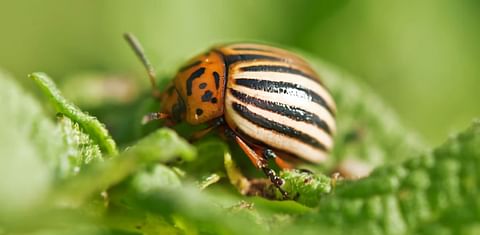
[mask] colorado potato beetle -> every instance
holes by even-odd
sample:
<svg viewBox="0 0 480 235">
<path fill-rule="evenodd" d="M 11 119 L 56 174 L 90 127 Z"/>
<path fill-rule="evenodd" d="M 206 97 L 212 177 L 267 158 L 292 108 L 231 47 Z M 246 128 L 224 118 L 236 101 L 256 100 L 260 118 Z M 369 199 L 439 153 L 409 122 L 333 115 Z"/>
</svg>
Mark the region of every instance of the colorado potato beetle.
<svg viewBox="0 0 480 235">
<path fill-rule="evenodd" d="M 333 145 L 333 135 L 336 129 L 335 120 L 336 107 L 333 99 L 315 72 L 307 62 L 298 56 L 285 50 L 261 44 L 231 44 L 214 47 L 205 53 L 195 57 L 179 69 L 171 85 L 163 93 L 153 92 L 162 101 L 162 111 L 148 115 L 147 120 L 166 119 L 172 122 L 185 121 L 190 124 L 208 124 L 207 128 L 194 134 L 198 138 L 213 130 L 219 130 L 221 134 L 232 138 L 241 148 L 257 168 L 262 170 L 284 195 L 287 195 L 281 188 L 283 181 L 268 165 L 268 160 L 272 158 L 281 169 L 291 168 L 301 161 L 320 163 L 325 160 Z M 126 38 L 147 69 L 152 85 L 155 89 L 155 74 L 138 41 L 131 34 L 125 34 Z"/>
</svg>

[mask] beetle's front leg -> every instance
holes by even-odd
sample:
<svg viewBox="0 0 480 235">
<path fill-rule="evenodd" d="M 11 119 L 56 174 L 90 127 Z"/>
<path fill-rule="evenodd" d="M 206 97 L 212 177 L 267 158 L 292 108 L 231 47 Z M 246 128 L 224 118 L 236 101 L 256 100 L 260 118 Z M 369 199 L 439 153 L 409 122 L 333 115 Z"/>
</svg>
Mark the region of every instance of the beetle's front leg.
<svg viewBox="0 0 480 235">
<path fill-rule="evenodd" d="M 288 199 L 288 195 L 286 191 L 285 191 L 280 187 L 284 184 L 284 180 L 279 177 L 268 165 L 268 158 L 276 157 L 274 153 L 269 149 L 264 149 L 262 156 L 260 156 L 246 143 L 239 136 L 235 135 L 234 137 L 236 142 L 249 158 L 254 165 L 258 168 L 262 170 L 264 173 L 270 180 L 278 189 L 282 194 L 284 199 Z"/>
<path fill-rule="evenodd" d="M 195 132 L 190 136 L 189 141 L 192 142 L 196 141 L 200 139 L 209 133 L 213 130 L 223 125 L 224 125 L 224 119 L 221 117 L 212 121 L 209 126 L 204 129 L 200 130 Z"/>
<path fill-rule="evenodd" d="M 157 120 L 162 120 L 169 119 L 170 117 L 170 115 L 166 113 L 158 112 L 154 112 L 152 113 L 148 113 L 148 114 L 143 116 L 142 120 L 142 124 L 146 124 L 152 121 Z"/>
</svg>

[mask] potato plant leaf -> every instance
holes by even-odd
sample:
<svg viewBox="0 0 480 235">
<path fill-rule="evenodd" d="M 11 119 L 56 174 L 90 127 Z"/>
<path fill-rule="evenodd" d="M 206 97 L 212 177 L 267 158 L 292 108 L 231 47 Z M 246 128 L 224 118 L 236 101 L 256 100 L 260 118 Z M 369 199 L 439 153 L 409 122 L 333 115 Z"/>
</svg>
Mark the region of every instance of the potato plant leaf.
<svg viewBox="0 0 480 235">
<path fill-rule="evenodd" d="M 0 148 L 0 184 L 0 232 L 28 234 L 32 232 L 65 233 L 65 229 L 59 229 L 58 224 L 73 231 L 106 234 L 151 234 L 160 233 L 183 234 L 323 234 L 463 234 L 477 234 L 480 222 L 480 202 L 478 198 L 480 157 L 480 122 L 476 123 L 469 129 L 430 153 L 414 133 L 401 126 L 392 111 L 367 88 L 333 66 L 317 61 L 318 70 L 337 101 L 338 115 L 338 128 L 335 148 L 327 164 L 316 168 L 314 174 L 296 170 L 279 172 L 285 179 L 284 188 L 295 197 L 287 201 L 271 201 L 258 197 L 245 197 L 235 190 L 225 176 L 216 178 L 215 183 L 203 189 L 194 184 L 203 176 L 215 173 L 219 177 L 224 167 L 222 157 L 227 156 L 227 167 L 237 165 L 242 181 L 261 175 L 251 176 L 253 166 L 242 165 L 241 158 L 224 154 L 228 147 L 217 139 L 204 140 L 194 147 L 170 129 L 158 129 L 119 153 L 115 143 L 101 123 L 95 118 L 83 112 L 70 102 L 64 99 L 48 76 L 38 73 L 30 75 L 54 105 L 59 114 L 59 124 L 55 125 L 43 113 L 37 102 L 24 92 L 6 75 L 0 74 L 0 99 L 4 115 L 0 115 L 0 138 L 6 147 Z M 370 176 L 356 181 L 335 180 L 326 176 L 346 159 L 359 159 L 375 169 Z M 67 176 L 54 181 L 59 172 Z"/>
<path fill-rule="evenodd" d="M 44 73 L 34 73 L 29 75 L 30 78 L 34 80 L 55 107 L 56 111 L 66 116 L 75 122 L 79 124 L 82 129 L 99 145 L 102 152 L 107 156 L 114 156 L 118 154 L 118 152 L 115 141 L 110 136 L 105 126 L 94 117 L 83 112 L 72 103 L 65 99 L 52 80 Z"/>
<path fill-rule="evenodd" d="M 80 172 L 77 176 L 62 182 L 53 196 L 62 202 L 74 205 L 80 205 L 93 195 L 119 183 L 134 173 L 146 169 L 145 167 L 154 167 L 152 173 L 143 173 L 136 176 L 136 180 L 132 185 L 139 187 L 144 184 L 151 188 L 159 187 L 167 182 L 178 185 L 178 178 L 172 170 L 161 168 L 155 168 L 155 164 L 168 162 L 174 160 L 179 157 L 187 161 L 193 160 L 196 155 L 196 150 L 184 140 L 178 137 L 176 133 L 168 129 L 160 129 L 142 139 L 135 145 L 129 148 L 116 157 L 91 166 L 84 171 Z M 162 179 L 154 179 L 154 177 L 161 177 L 165 177 Z"/>
<path fill-rule="evenodd" d="M 357 181 L 345 182 L 339 185 L 331 195 L 321 200 L 316 212 L 306 215 L 299 219 L 300 226 L 313 229 L 328 228 L 341 233 L 370 234 L 374 232 L 380 234 L 436 234 L 440 231 L 452 234 L 470 233 L 477 230 L 480 219 L 480 201 L 478 196 L 480 177 L 478 170 L 480 164 L 480 122 L 476 121 L 468 130 L 449 140 L 443 145 L 437 148 L 430 154 L 410 159 L 399 165 L 384 166 L 377 169 L 368 177 Z"/>
<path fill-rule="evenodd" d="M 90 136 L 83 132 L 83 131 L 78 124 L 74 122 L 69 118 L 60 114 L 57 118 L 64 141 L 67 147 L 66 155 L 59 159 L 59 163 L 58 172 L 59 178 L 66 178 L 78 174 L 85 165 L 98 161 L 103 161 L 103 157 L 99 147 L 90 137 Z"/>
<path fill-rule="evenodd" d="M 28 211 L 42 201 L 52 186 L 52 182 L 54 178 L 58 160 L 65 152 L 60 131 L 46 115 L 37 101 L 20 87 L 12 77 L 0 70 L 0 141 L 1 145 L 0 150 L 0 221 L 14 219 Z"/>
</svg>

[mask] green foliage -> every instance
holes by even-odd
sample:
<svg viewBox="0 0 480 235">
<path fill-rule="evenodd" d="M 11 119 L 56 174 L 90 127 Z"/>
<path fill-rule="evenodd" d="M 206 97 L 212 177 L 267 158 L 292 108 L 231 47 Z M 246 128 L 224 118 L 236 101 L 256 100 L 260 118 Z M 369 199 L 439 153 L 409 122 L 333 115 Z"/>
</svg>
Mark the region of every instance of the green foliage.
<svg viewBox="0 0 480 235">
<path fill-rule="evenodd" d="M 50 78 L 45 73 L 34 73 L 28 76 L 33 79 L 52 103 L 56 110 L 58 112 L 68 117 L 80 125 L 90 136 L 107 156 L 113 156 L 118 154 L 115 143 L 108 133 L 107 128 L 94 117 L 83 112 L 73 104 L 65 99 Z"/>
<path fill-rule="evenodd" d="M 139 141 L 136 145 L 126 150 L 116 157 L 102 163 L 92 166 L 86 170 L 81 172 L 76 176 L 62 182 L 57 191 L 54 192 L 55 197 L 64 202 L 77 205 L 83 203 L 94 194 L 106 189 L 119 183 L 131 175 L 142 170 L 146 171 L 135 176 L 131 184 L 136 188 L 141 188 L 143 184 L 154 189 L 156 184 L 164 185 L 168 182 L 178 182 L 177 176 L 170 169 L 160 168 L 154 165 L 161 163 L 167 163 L 174 160 L 178 157 L 188 161 L 194 159 L 195 155 L 195 150 L 182 139 L 177 136 L 175 132 L 167 129 L 160 129 Z M 166 179 L 153 179 L 160 175 Z"/>
<path fill-rule="evenodd" d="M 289 171 L 283 171 L 280 173 L 280 177 L 285 180 L 285 185 L 284 183 L 283 189 L 288 192 L 294 192 L 289 196 L 300 203 L 309 206 L 316 206 L 320 202 L 322 197 L 330 193 L 332 189 L 332 179 L 324 175 L 320 174 L 314 174 L 310 172 L 303 172 L 299 170 L 291 170 Z M 277 198 L 281 199 L 280 198 L 278 194 L 277 193 Z"/>
<path fill-rule="evenodd" d="M 0 183 L 1 187 L 0 194 L 0 221 L 6 220 L 27 211 L 32 207 L 38 204 L 51 188 L 58 160 L 66 154 L 59 128 L 45 115 L 38 102 L 20 88 L 12 78 L 4 72 L 0 71 L 0 144 Z"/>
<path fill-rule="evenodd" d="M 45 233 L 50 234 L 259 234 L 317 234 L 321 231 L 326 234 L 426 234 L 449 233 L 476 234 L 480 225 L 480 202 L 477 198 L 480 178 L 477 170 L 480 166 L 480 123 L 476 121 L 471 128 L 429 153 L 415 136 L 400 125 L 395 116 L 369 89 L 356 83 L 332 66 L 317 61 L 319 70 L 338 103 L 338 131 L 332 159 L 321 173 L 296 170 L 278 172 L 286 183 L 281 187 L 288 192 L 292 200 L 270 200 L 257 196 L 247 197 L 240 194 L 249 191 L 253 181 L 249 181 L 224 142 L 211 137 L 192 146 L 172 130 L 164 128 L 156 130 L 136 141 L 118 154 L 116 145 L 103 124 L 62 97 L 51 80 L 44 74 L 38 73 L 31 75 L 58 112 L 56 125 L 47 117 L 38 104 L 5 74 L 0 74 L 0 101 L 5 115 L 0 115 L 2 128 L 0 139 L 5 144 L 1 149 L 0 233 L 17 234 Z M 360 160 L 377 167 L 369 177 L 353 181 L 344 180 L 325 176 L 342 160 L 352 158 Z M 264 186 L 270 197 L 281 199 L 280 194 L 267 182 Z"/>
<path fill-rule="evenodd" d="M 97 161 L 102 161 L 103 159 L 99 146 L 91 139 L 89 135 L 83 132 L 78 123 L 74 123 L 71 119 L 62 115 L 58 115 L 58 123 L 60 127 L 64 142 L 68 148 L 66 155 L 59 159 L 59 170 L 58 174 L 60 178 L 67 177 L 77 174 L 82 169 L 84 165 Z"/>
<path fill-rule="evenodd" d="M 356 181 L 342 183 L 335 189 L 335 193 L 320 202 L 317 212 L 305 216 L 305 226 L 318 226 L 333 227 L 341 233 L 351 233 L 359 231 L 369 232 L 368 230 L 377 231 L 382 234 L 436 234 L 440 231 L 456 234 L 464 233 L 478 226 L 480 221 L 478 190 L 479 186 L 480 148 L 480 122 L 477 121 L 467 130 L 435 150 L 431 153 L 421 157 L 410 159 L 399 165 L 379 167 L 367 178 Z"/>
</svg>

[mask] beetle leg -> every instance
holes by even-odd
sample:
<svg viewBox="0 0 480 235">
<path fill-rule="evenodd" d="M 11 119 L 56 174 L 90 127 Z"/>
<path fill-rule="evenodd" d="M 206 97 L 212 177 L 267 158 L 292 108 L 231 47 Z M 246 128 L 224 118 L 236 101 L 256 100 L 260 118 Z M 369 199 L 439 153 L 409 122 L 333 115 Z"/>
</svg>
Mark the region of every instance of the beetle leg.
<svg viewBox="0 0 480 235">
<path fill-rule="evenodd" d="M 280 156 L 278 155 L 272 150 L 268 148 L 265 148 L 262 154 L 263 154 L 264 158 L 268 159 L 266 160 L 272 159 L 275 161 L 276 165 L 280 167 L 282 169 L 293 169 L 293 165 L 286 161 Z"/>
<path fill-rule="evenodd" d="M 165 113 L 157 112 L 153 112 L 155 113 L 150 113 L 146 115 L 142 118 L 142 124 L 145 124 L 152 121 L 157 120 L 167 119 L 170 118 L 170 115 Z"/>
<path fill-rule="evenodd" d="M 282 169 L 292 169 L 294 168 L 293 165 L 288 162 L 284 160 L 280 157 L 276 157 L 274 160 L 275 160 L 276 165 L 280 167 Z"/>
<path fill-rule="evenodd" d="M 263 167 L 268 165 L 266 159 L 262 158 L 249 146 L 239 137 L 238 136 L 234 136 L 235 140 L 240 147 L 243 151 L 249 158 L 254 165 L 259 169 L 260 169 Z"/>
<path fill-rule="evenodd" d="M 212 124 L 204 129 L 197 131 L 192 134 L 192 136 L 190 136 L 189 141 L 194 142 L 192 141 L 196 141 L 200 139 L 206 135 L 211 131 L 215 129 L 224 124 L 224 122 L 223 118 L 219 118 L 215 120 L 214 120 Z"/>
<path fill-rule="evenodd" d="M 262 170 L 264 173 L 270 180 L 278 189 L 281 193 L 283 195 L 284 199 L 288 199 L 288 194 L 280 187 L 284 184 L 284 180 L 280 178 L 280 177 L 276 175 L 275 171 L 268 167 L 268 163 L 267 161 L 268 157 L 271 157 L 272 155 L 267 156 L 265 152 L 267 152 L 267 154 L 273 153 L 273 157 L 275 155 L 272 150 L 267 149 L 263 152 L 263 156 L 261 157 L 249 146 L 239 137 L 235 135 L 235 140 L 240 147 L 245 153 L 256 167 Z"/>
<path fill-rule="evenodd" d="M 196 141 L 200 139 L 206 135 L 211 131 L 217 127 L 215 126 L 210 126 L 206 128 L 195 132 L 190 136 L 189 141 L 192 142 Z"/>
</svg>

